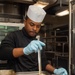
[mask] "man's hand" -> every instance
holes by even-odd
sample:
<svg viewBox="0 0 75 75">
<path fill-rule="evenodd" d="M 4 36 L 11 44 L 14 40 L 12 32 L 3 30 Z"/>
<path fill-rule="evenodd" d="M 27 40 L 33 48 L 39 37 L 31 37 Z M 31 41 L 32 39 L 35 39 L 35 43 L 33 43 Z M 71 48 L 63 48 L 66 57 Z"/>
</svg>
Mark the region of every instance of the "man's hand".
<svg viewBox="0 0 75 75">
<path fill-rule="evenodd" d="M 23 49 L 23 53 L 27 55 L 31 54 L 31 53 L 35 52 L 35 53 L 39 51 L 37 50 L 42 50 L 42 47 L 46 45 L 42 42 L 37 40 L 34 40 L 32 41 Z"/>
<path fill-rule="evenodd" d="M 65 70 L 67 69 L 61 68 L 57 69 L 55 69 L 54 72 L 54 74 L 59 75 L 68 75 L 67 71 Z"/>
</svg>

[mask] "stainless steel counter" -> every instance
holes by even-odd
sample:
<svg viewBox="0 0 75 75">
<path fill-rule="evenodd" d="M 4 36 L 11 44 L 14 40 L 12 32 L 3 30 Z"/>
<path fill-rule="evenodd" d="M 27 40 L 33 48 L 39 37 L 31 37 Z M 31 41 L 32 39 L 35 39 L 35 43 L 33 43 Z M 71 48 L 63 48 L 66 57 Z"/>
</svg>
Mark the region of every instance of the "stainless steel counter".
<svg viewBox="0 0 75 75">
<path fill-rule="evenodd" d="M 39 72 L 37 71 L 34 71 L 30 72 L 16 72 L 16 75 L 39 75 Z M 55 74 L 51 74 L 47 72 L 42 72 L 42 74 L 40 75 L 53 75 Z"/>
<path fill-rule="evenodd" d="M 0 70 L 0 75 L 39 75 L 39 72 L 37 71 L 33 71 L 29 72 L 31 71 L 27 72 L 16 72 L 16 73 L 12 70 Z M 53 75 L 55 74 L 51 74 L 47 72 L 44 71 L 43 70 L 41 75 Z"/>
</svg>

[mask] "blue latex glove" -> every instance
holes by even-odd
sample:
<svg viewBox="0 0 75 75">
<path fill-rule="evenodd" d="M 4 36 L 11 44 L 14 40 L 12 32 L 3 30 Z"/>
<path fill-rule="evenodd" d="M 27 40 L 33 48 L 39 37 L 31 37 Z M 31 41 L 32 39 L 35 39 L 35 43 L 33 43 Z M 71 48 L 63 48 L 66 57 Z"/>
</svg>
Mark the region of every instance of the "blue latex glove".
<svg viewBox="0 0 75 75">
<path fill-rule="evenodd" d="M 28 55 L 34 52 L 36 52 L 34 53 L 38 52 L 38 50 L 42 50 L 42 46 L 44 46 L 46 45 L 42 42 L 38 40 L 34 40 L 30 42 L 23 50 L 24 54 Z"/>
<path fill-rule="evenodd" d="M 65 70 L 67 69 L 61 68 L 57 69 L 55 69 L 54 72 L 54 74 L 59 75 L 68 75 L 67 71 Z"/>
</svg>

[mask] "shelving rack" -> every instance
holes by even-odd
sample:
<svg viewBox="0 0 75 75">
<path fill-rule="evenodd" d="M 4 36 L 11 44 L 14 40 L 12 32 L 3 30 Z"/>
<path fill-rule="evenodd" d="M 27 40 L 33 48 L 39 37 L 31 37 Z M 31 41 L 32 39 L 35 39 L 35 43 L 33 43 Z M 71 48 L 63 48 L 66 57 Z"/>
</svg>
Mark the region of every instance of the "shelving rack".
<svg viewBox="0 0 75 75">
<path fill-rule="evenodd" d="M 44 33 L 43 37 L 42 37 L 44 42 L 46 43 L 46 47 L 44 48 L 45 50 L 46 55 L 48 60 L 49 60 L 52 65 L 58 68 L 59 67 L 63 67 L 67 69 L 68 71 L 68 63 L 69 59 L 68 61 L 69 57 L 69 45 L 68 47 L 69 41 L 69 35 L 68 37 L 69 34 L 68 25 L 64 25 L 64 27 L 62 26 L 56 28 L 50 29 L 49 28 L 49 27 L 44 26 L 47 27 L 43 29 L 45 30 Z M 64 62 L 63 63 L 63 64 L 60 63 Z"/>
</svg>

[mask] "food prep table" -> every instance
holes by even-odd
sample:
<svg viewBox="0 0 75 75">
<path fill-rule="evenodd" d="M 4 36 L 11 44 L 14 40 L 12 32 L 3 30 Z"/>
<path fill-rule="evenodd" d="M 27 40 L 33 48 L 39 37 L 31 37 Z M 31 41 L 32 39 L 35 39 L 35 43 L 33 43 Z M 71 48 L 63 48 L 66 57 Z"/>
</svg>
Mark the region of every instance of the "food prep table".
<svg viewBox="0 0 75 75">
<path fill-rule="evenodd" d="M 16 75 L 39 75 L 39 72 L 37 71 L 34 71 L 30 72 L 16 72 Z M 41 72 L 44 73 L 40 75 L 53 75 L 55 74 L 51 74 L 47 72 Z"/>
<path fill-rule="evenodd" d="M 0 70 L 0 75 L 39 75 L 39 71 L 33 71 L 29 72 L 31 71 L 27 72 L 15 72 L 12 70 Z M 55 74 L 51 74 L 47 72 L 44 71 L 43 70 L 41 75 L 53 75 Z"/>
<path fill-rule="evenodd" d="M 16 72 L 16 75 L 38 75 L 40 73 L 36 71 L 31 71 L 33 72 Z M 42 74 L 46 75 L 50 75 L 45 72 Z"/>
</svg>

